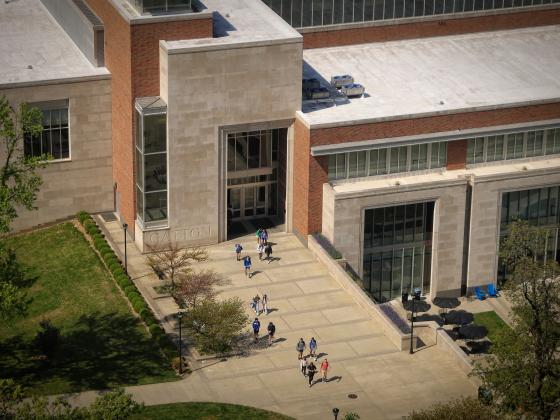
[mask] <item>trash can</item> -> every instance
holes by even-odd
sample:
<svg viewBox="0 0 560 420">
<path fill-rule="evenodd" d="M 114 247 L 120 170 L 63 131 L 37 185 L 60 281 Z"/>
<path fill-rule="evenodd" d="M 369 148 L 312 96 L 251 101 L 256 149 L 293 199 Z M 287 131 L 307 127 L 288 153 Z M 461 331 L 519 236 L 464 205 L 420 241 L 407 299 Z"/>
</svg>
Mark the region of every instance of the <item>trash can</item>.
<svg viewBox="0 0 560 420">
<path fill-rule="evenodd" d="M 402 295 L 402 302 L 404 305 L 407 301 L 408 303 L 408 292 L 403 292 Z"/>
</svg>

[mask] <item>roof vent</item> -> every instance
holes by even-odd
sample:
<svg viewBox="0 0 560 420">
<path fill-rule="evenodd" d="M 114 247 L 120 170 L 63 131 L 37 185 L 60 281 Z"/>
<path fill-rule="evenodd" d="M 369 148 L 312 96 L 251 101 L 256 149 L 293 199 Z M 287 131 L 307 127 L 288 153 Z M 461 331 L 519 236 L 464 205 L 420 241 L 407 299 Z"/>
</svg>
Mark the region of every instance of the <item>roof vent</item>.
<svg viewBox="0 0 560 420">
<path fill-rule="evenodd" d="M 338 76 L 333 76 L 331 79 L 331 85 L 337 89 L 341 88 L 345 85 L 351 84 L 354 82 L 354 78 L 350 75 L 336 75 Z"/>
<path fill-rule="evenodd" d="M 343 86 L 342 85 L 341 92 L 344 94 L 348 97 L 360 97 L 364 94 L 365 90 L 364 86 L 360 84 L 354 83 L 350 83 L 352 84 L 347 84 Z"/>
</svg>

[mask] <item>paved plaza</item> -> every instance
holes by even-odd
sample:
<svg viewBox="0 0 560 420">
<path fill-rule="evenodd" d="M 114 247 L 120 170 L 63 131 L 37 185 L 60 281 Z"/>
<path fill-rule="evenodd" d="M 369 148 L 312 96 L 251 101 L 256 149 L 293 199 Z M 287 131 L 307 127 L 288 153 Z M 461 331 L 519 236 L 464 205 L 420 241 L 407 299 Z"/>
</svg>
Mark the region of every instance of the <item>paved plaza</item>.
<svg viewBox="0 0 560 420">
<path fill-rule="evenodd" d="M 399 351 L 387 338 L 378 324 L 368 316 L 336 282 L 293 234 L 271 232 L 271 241 L 275 243 L 272 263 L 258 260 L 255 237 L 251 235 L 207 248 L 211 259 L 198 268 L 211 268 L 227 276 L 232 282 L 221 290 L 220 298 L 237 296 L 246 302 L 247 313 L 254 318 L 249 303 L 253 295 L 266 293 L 269 298 L 270 315 L 259 317 L 264 342 L 268 322 L 273 321 L 277 328 L 276 341 L 272 347 L 260 346 L 251 350 L 248 355 L 196 363 L 192 374 L 177 382 L 130 387 L 126 390 L 148 405 L 185 401 L 211 401 L 244 404 L 276 411 L 299 418 L 328 419 L 333 407 L 358 412 L 362 419 L 397 419 L 413 410 L 430 406 L 433 402 L 475 394 L 476 388 L 450 357 L 435 346 L 425 347 L 413 355 Z M 166 319 L 168 330 L 177 328 L 168 320 L 177 309 L 172 299 L 154 296 L 153 286 L 160 283 L 149 271 L 137 250 L 129 245 L 129 269 L 141 291 L 155 307 L 157 315 Z M 301 336 L 307 343 L 312 336 L 318 340 L 319 363 L 326 357 L 331 365 L 328 383 L 316 383 L 311 389 L 300 372 L 295 346 Z M 238 241 L 252 257 L 254 275 L 250 278 L 245 276 L 241 262 L 235 260 L 234 245 Z M 118 247 L 122 249 L 122 232 L 116 222 L 109 222 L 104 225 Z M 85 402 L 94 396 L 86 393 L 80 397 Z M 350 399 L 348 394 L 355 394 L 358 398 Z"/>
</svg>

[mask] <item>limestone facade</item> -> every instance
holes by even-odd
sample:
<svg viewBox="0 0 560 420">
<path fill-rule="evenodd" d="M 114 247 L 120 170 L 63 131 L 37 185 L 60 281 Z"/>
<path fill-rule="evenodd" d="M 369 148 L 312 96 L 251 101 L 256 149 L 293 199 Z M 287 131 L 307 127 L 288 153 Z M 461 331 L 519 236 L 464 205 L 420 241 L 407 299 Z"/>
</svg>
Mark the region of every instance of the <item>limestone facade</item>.
<svg viewBox="0 0 560 420">
<path fill-rule="evenodd" d="M 39 211 L 29 211 L 21 209 L 11 228 L 16 231 L 29 228 L 71 216 L 82 209 L 92 213 L 113 210 L 112 146 L 111 139 L 111 80 L 86 81 L 77 83 L 56 84 L 0 90 L 0 96 L 4 94 L 15 108 L 22 102 L 32 103 L 67 99 L 69 103 L 69 119 L 70 159 L 50 162 L 47 167 L 39 171 L 43 181 L 36 203 Z"/>
</svg>

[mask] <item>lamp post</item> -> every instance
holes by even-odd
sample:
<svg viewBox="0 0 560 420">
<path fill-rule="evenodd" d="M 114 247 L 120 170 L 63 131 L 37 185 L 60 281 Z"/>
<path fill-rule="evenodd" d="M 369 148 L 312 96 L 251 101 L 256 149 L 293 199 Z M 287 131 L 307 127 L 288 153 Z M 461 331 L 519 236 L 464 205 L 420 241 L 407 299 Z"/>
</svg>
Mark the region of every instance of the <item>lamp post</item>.
<svg viewBox="0 0 560 420">
<path fill-rule="evenodd" d="M 413 337 L 414 321 L 415 300 L 420 300 L 421 290 L 419 289 L 415 289 L 413 290 L 412 303 L 411 326 L 410 342 L 410 346 L 409 353 L 413 355 Z"/>
<path fill-rule="evenodd" d="M 178 317 L 179 333 L 179 374 L 183 374 L 182 367 L 182 326 L 181 322 L 183 315 L 180 311 L 177 316 Z"/>
<path fill-rule="evenodd" d="M 125 272 L 128 276 L 127 265 L 127 231 L 128 225 L 127 223 L 123 223 L 122 228 L 123 226 L 124 238 L 124 254 Z"/>
<path fill-rule="evenodd" d="M 340 410 L 337 408 L 333 408 L 332 410 L 334 417 L 335 420 L 337 420 L 338 415 Z"/>
</svg>

